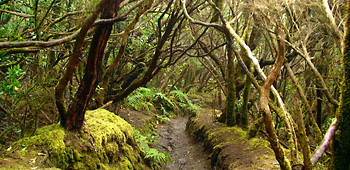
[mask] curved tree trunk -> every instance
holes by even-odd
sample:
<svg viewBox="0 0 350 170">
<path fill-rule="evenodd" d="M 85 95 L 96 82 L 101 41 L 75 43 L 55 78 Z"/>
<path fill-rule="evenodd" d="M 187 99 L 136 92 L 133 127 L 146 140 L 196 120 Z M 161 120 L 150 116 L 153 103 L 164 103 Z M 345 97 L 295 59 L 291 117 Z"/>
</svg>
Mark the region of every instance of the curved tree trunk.
<svg viewBox="0 0 350 170">
<path fill-rule="evenodd" d="M 79 131 L 83 125 L 84 117 L 86 109 L 88 104 L 91 99 L 97 85 L 97 83 L 101 73 L 104 54 L 105 49 L 112 29 L 113 23 L 107 23 L 98 25 L 97 29 L 92 41 L 88 58 L 87 65 L 85 70 L 85 74 L 77 92 L 71 104 L 68 109 L 67 114 L 61 118 L 61 124 L 68 130 L 75 131 Z M 102 13 L 101 18 L 106 19 L 116 17 L 117 13 L 119 9 L 120 0 L 110 0 L 106 5 Z"/>
<path fill-rule="evenodd" d="M 90 17 L 85 20 L 85 22 L 80 30 L 79 34 L 77 35 L 76 40 L 74 47 L 73 52 L 69 60 L 69 62 L 64 74 L 58 83 L 55 88 L 55 96 L 56 104 L 59 114 L 61 118 L 61 122 L 62 124 L 65 120 L 67 115 L 67 110 L 65 102 L 64 95 L 65 90 L 68 83 L 72 78 L 74 72 L 75 72 L 78 62 L 79 64 L 79 59 L 82 55 L 82 49 L 84 40 L 87 35 L 88 31 L 106 4 L 107 0 L 103 0 L 100 4 L 98 4 L 94 12 Z"/>
<path fill-rule="evenodd" d="M 108 96 L 105 100 L 105 102 L 111 101 L 116 102 L 123 100 L 125 98 L 131 93 L 139 87 L 145 85 L 160 71 L 161 67 L 158 66 L 158 62 L 162 56 L 161 56 L 163 53 L 162 49 L 165 44 L 170 36 L 178 20 L 179 15 L 178 10 L 175 10 L 175 11 L 171 13 L 166 27 L 164 32 L 161 36 L 157 44 L 157 47 L 154 54 L 153 55 L 150 64 L 145 73 L 143 77 L 138 80 L 133 81 L 128 87 L 121 92 L 117 94 L 112 96 Z M 158 18 L 158 22 L 161 22 L 162 17 Z M 170 3 L 167 8 L 170 8 Z M 163 15 L 161 16 L 164 16 L 164 12 Z"/>
<path fill-rule="evenodd" d="M 279 42 L 278 45 L 278 53 L 274 67 L 270 74 L 266 79 L 265 82 L 260 90 L 260 106 L 263 112 L 265 124 L 265 128 L 268 134 L 268 139 L 271 145 L 271 146 L 275 153 L 276 158 L 279 163 L 282 170 L 291 170 L 291 166 L 289 161 L 288 160 L 285 156 L 281 146 L 278 139 L 274 128 L 273 121 L 271 113 L 268 102 L 269 93 L 272 85 L 273 83 L 276 79 L 282 67 L 285 55 L 284 56 L 285 49 L 284 40 L 283 36 L 278 28 L 276 28 L 276 33 L 278 37 L 280 36 Z"/>
<path fill-rule="evenodd" d="M 126 49 L 127 44 L 127 40 L 131 31 L 140 19 L 143 14 L 152 6 L 153 2 L 153 0 L 149 0 L 147 5 L 143 8 L 138 10 L 138 11 L 136 15 L 133 19 L 132 22 L 129 23 L 124 31 L 124 35 L 123 33 L 121 44 L 117 55 L 116 58 L 114 58 L 112 62 L 107 68 L 105 71 L 104 76 L 103 74 L 101 85 L 102 89 L 100 93 L 97 97 L 97 101 L 98 105 L 102 106 L 103 104 L 104 96 L 108 87 L 109 81 L 110 83 L 110 78 L 115 68 L 122 58 Z M 137 6 L 139 6 L 143 5 L 144 2 L 140 1 L 141 2 L 138 2 Z"/>
</svg>

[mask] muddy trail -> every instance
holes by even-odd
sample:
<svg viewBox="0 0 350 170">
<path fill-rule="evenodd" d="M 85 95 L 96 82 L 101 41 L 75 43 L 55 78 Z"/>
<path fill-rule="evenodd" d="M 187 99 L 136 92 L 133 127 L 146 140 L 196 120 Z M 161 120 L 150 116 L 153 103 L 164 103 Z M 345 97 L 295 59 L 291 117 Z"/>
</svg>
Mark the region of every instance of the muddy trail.
<svg viewBox="0 0 350 170">
<path fill-rule="evenodd" d="M 171 121 L 164 122 L 158 125 L 157 130 L 158 135 L 159 133 L 159 138 L 157 142 L 157 146 L 160 151 L 164 151 L 168 153 L 171 157 L 172 162 L 168 164 L 164 165 L 164 169 L 169 170 L 210 170 L 212 169 L 210 165 L 209 153 L 204 150 L 203 146 L 203 142 L 194 139 L 186 130 L 186 125 L 188 118 L 186 117 L 178 116 L 169 120 Z"/>
</svg>

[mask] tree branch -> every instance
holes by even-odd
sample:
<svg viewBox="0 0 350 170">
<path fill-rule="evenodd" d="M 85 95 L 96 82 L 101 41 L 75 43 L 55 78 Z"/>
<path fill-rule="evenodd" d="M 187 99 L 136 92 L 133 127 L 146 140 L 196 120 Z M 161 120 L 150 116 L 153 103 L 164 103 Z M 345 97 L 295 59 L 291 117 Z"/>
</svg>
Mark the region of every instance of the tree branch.
<svg viewBox="0 0 350 170">
<path fill-rule="evenodd" d="M 34 17 L 34 15 L 24 14 L 19 12 L 11 11 L 4 9 L 0 9 L 1 12 L 4 12 L 12 14 L 18 16 L 26 18 L 30 18 Z"/>
<path fill-rule="evenodd" d="M 186 17 L 187 18 L 189 19 L 191 23 L 200 25 L 208 27 L 213 27 L 219 30 L 221 30 L 224 28 L 221 25 L 213 23 L 207 23 L 195 20 L 190 16 L 189 15 L 186 8 L 186 0 L 181 0 L 182 4 L 182 7 L 184 11 L 184 13 Z"/>
<path fill-rule="evenodd" d="M 20 48 L 27 47 L 40 47 L 45 48 L 54 46 L 66 43 L 71 41 L 79 34 L 80 30 L 79 30 L 66 37 L 60 39 L 48 41 L 29 41 L 11 42 L 0 42 L 0 49 L 9 48 L 17 48 L 22 47 Z"/>
<path fill-rule="evenodd" d="M 314 153 L 311 159 L 311 162 L 314 164 L 318 162 L 318 161 L 322 156 L 324 152 L 325 152 L 329 145 L 335 133 L 337 124 L 337 120 L 335 117 L 334 119 L 327 131 L 321 143 L 317 148 Z"/>
<path fill-rule="evenodd" d="M 105 0 L 102 0 L 97 6 L 93 14 L 93 15 L 86 19 L 76 38 L 75 47 L 74 45 L 73 53 L 69 59 L 68 67 L 67 68 L 64 73 L 64 74 L 58 83 L 55 88 L 55 95 L 56 105 L 58 110 L 61 117 L 66 117 L 66 108 L 64 96 L 64 92 L 67 85 L 69 81 L 72 77 L 77 64 L 82 54 L 82 48 L 84 40 L 87 35 L 88 31 L 91 27 L 97 18 L 99 14 L 107 3 L 109 1 Z"/>
</svg>

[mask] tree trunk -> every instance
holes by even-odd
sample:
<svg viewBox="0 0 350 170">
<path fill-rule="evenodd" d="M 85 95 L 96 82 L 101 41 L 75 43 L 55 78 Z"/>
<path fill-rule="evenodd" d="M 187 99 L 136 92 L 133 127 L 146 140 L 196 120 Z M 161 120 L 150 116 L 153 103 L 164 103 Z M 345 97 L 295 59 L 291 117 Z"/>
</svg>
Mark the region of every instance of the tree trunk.
<svg viewBox="0 0 350 170">
<path fill-rule="evenodd" d="M 150 64 L 145 73 L 143 77 L 138 80 L 133 81 L 128 87 L 118 94 L 111 96 L 107 96 L 109 97 L 105 99 L 105 103 L 106 102 L 113 100 L 115 103 L 122 100 L 139 87 L 145 85 L 160 71 L 161 67 L 158 66 L 158 61 L 163 53 L 162 49 L 164 45 L 170 36 L 172 32 L 174 27 L 178 20 L 178 11 L 176 10 L 170 14 L 170 17 L 164 32 L 158 41 L 156 50 L 150 62 Z M 161 22 L 162 17 L 158 18 L 158 22 Z M 168 7 L 171 5 L 170 3 Z M 163 15 L 161 16 L 164 16 L 164 12 Z"/>
<path fill-rule="evenodd" d="M 237 124 L 236 117 L 236 108 L 235 110 L 236 95 L 235 76 L 234 77 L 235 69 L 234 59 L 233 52 L 233 45 L 232 38 L 228 36 L 227 35 L 228 42 L 227 46 L 228 54 L 228 61 L 227 68 L 228 72 L 226 82 L 227 80 L 227 91 L 226 106 L 226 110 L 225 115 L 226 113 L 226 118 L 225 123 L 229 126 L 233 126 Z"/>
<path fill-rule="evenodd" d="M 345 36 L 344 41 L 345 47 L 343 51 L 343 63 L 344 75 L 341 88 L 341 94 L 340 104 L 336 116 L 338 120 L 338 124 L 333 143 L 333 147 L 334 151 L 333 156 L 333 168 L 331 169 L 337 170 L 341 170 L 350 169 L 350 128 L 350 34 L 349 30 L 350 24 L 350 9 L 347 7 L 347 19 L 345 29 Z M 348 6 L 350 5 L 350 1 L 348 1 Z"/>
<path fill-rule="evenodd" d="M 301 148 L 303 156 L 304 168 L 304 170 L 312 170 L 312 165 L 310 153 L 309 141 L 307 136 L 306 134 L 305 127 L 301 110 L 297 98 L 294 98 L 293 102 L 294 106 L 295 116 L 296 116 L 297 128 L 296 133 L 297 131 L 298 142 Z"/>
<path fill-rule="evenodd" d="M 275 154 L 276 158 L 279 163 L 282 170 L 291 170 L 291 166 L 289 161 L 288 160 L 285 156 L 281 146 L 277 137 L 276 132 L 274 128 L 273 121 L 271 113 L 268 102 L 269 93 L 272 85 L 273 83 L 276 79 L 281 69 L 282 65 L 283 65 L 285 48 L 283 35 L 280 32 L 279 28 L 276 28 L 276 33 L 279 41 L 278 46 L 278 53 L 274 67 L 270 74 L 266 79 L 260 91 L 260 106 L 263 112 L 264 120 L 265 124 L 265 128 L 268 135 L 268 139 Z"/>
<path fill-rule="evenodd" d="M 75 72 L 78 62 L 79 64 L 79 59 L 82 55 L 82 48 L 84 41 L 84 40 L 87 35 L 88 31 L 93 24 L 96 19 L 103 8 L 106 4 L 108 0 L 103 0 L 102 2 L 98 4 L 94 12 L 90 17 L 85 20 L 85 22 L 80 30 L 79 34 L 77 35 L 76 40 L 74 47 L 73 52 L 69 60 L 69 62 L 64 74 L 58 83 L 55 88 L 55 96 L 56 104 L 59 114 L 61 118 L 61 124 L 65 124 L 63 123 L 66 118 L 67 111 L 65 102 L 64 95 L 65 90 L 68 83 L 72 78 L 74 72 Z"/>
<path fill-rule="evenodd" d="M 93 38 L 90 48 L 85 74 L 77 92 L 71 104 L 68 109 L 67 114 L 61 118 L 61 124 L 68 130 L 75 131 L 79 131 L 83 125 L 84 118 L 86 109 L 88 104 L 91 99 L 96 87 L 101 73 L 104 54 L 108 39 L 110 35 L 112 29 L 113 23 L 106 24 L 102 24 L 98 25 L 97 29 Z M 120 0 L 110 0 L 106 5 L 102 13 L 101 18 L 105 19 L 112 18 L 116 16 L 119 9 Z"/>
<path fill-rule="evenodd" d="M 316 120 L 318 127 L 322 127 L 322 93 L 320 89 L 321 88 L 317 83 L 316 86 L 316 98 L 317 96 L 316 103 Z"/>
<path fill-rule="evenodd" d="M 137 14 L 136 15 L 133 19 L 132 22 L 129 23 L 125 29 L 122 38 L 121 44 L 117 55 L 113 60 L 106 70 L 102 78 L 102 81 L 100 85 L 101 85 L 102 89 L 100 93 L 97 97 L 97 102 L 99 106 L 103 105 L 104 96 L 108 87 L 109 81 L 110 83 L 110 78 L 115 68 L 122 58 L 126 49 L 127 43 L 128 38 L 131 31 L 137 23 L 143 14 L 152 6 L 153 2 L 153 0 L 149 0 L 147 5 L 143 8 L 138 10 Z M 140 4 L 141 6 L 144 4 L 139 2 L 139 6 Z"/>
</svg>

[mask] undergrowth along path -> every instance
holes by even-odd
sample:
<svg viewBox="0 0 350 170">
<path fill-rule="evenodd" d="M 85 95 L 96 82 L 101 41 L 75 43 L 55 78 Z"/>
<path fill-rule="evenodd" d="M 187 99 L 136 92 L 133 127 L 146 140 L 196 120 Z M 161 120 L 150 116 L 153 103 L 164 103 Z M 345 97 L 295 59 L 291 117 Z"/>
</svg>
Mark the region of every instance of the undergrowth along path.
<svg viewBox="0 0 350 170">
<path fill-rule="evenodd" d="M 211 170 L 209 154 L 208 152 L 204 151 L 203 142 L 194 139 L 186 130 L 186 124 L 189 118 L 185 117 L 179 116 L 178 117 L 172 118 L 168 121 L 162 123 L 157 126 L 157 132 L 160 136 L 157 142 L 157 146 L 161 152 L 162 151 L 168 152 L 171 157 L 172 162 L 168 164 L 164 165 L 164 169 L 169 170 Z"/>
</svg>

